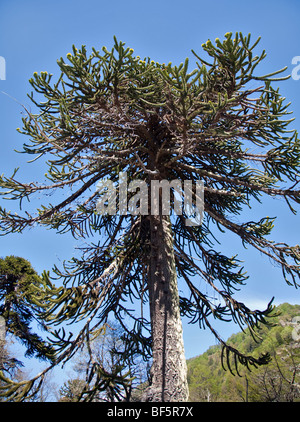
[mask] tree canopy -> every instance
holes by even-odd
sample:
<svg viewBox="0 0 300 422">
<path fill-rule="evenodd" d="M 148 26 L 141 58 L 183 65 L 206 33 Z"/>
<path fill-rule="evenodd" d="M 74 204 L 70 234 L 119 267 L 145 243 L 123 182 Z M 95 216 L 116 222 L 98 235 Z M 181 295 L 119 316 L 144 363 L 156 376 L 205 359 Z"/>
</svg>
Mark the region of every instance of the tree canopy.
<svg viewBox="0 0 300 422">
<path fill-rule="evenodd" d="M 239 236 L 244 246 L 252 246 L 281 268 L 287 283 L 297 286 L 299 281 L 300 248 L 269 240 L 276 218 L 263 217 L 258 221 L 237 222 L 244 208 L 267 196 L 284 198 L 293 213 L 300 197 L 297 186 L 299 182 L 300 146 L 297 131 L 290 129 L 289 106 L 273 83 L 287 78 L 279 76 L 285 69 L 261 76 L 256 73 L 267 53 L 253 54 L 259 39 L 252 43 L 250 35 L 226 33 L 223 42 L 217 38 L 214 45 L 209 39 L 202 47 L 208 58 L 203 59 L 195 51 L 196 68 L 190 72 L 188 59 L 179 65 L 159 63 L 147 58 L 136 57 L 133 50 L 117 40 L 110 51 L 104 46 L 101 51 L 93 49 L 89 55 L 86 47 L 75 48 L 63 59 L 57 60 L 61 75 L 55 80 L 48 72 L 34 73 L 30 81 L 34 91 L 29 96 L 38 111 L 35 115 L 27 109 L 20 132 L 28 137 L 22 152 L 45 161 L 48 167 L 45 180 L 26 183 L 17 180 L 17 169 L 11 177 L 1 176 L 0 183 L 3 197 L 21 201 L 31 198 L 37 192 L 45 193 L 70 192 L 55 204 L 42 204 L 35 213 L 25 211 L 17 214 L 0 207 L 0 227 L 3 234 L 19 232 L 38 224 L 55 230 L 62 234 L 70 231 L 75 238 L 84 239 L 94 236 L 95 241 L 81 248 L 82 256 L 74 258 L 62 268 L 55 267 L 54 272 L 63 284 L 57 287 L 46 272 L 43 277 L 47 287 L 47 298 L 38 305 L 47 305 L 44 315 L 49 324 L 72 323 L 85 318 L 87 322 L 76 337 L 68 337 L 64 329 L 54 331 L 57 362 L 69 359 L 87 338 L 97 332 L 112 314 L 126 331 L 128 359 L 132 352 L 142 354 L 147 360 L 152 355 L 150 322 L 142 311 L 131 312 L 128 301 L 146 303 L 157 273 L 163 282 L 162 262 L 157 259 L 155 271 L 149 270 L 154 255 L 154 233 L 159 221 L 152 216 L 135 213 L 97 214 L 97 202 L 102 195 L 96 188 L 96 183 L 107 178 L 117 184 L 120 172 L 126 172 L 128 183 L 138 180 L 146 181 L 149 191 L 151 180 L 204 181 L 204 218 L 201 225 L 186 226 L 186 209 L 179 215 L 163 216 L 160 226 L 169 267 L 187 287 L 188 294 L 179 296 L 181 316 L 202 327 L 208 327 L 222 344 L 224 357 L 234 356 L 234 364 L 259 365 L 267 363 L 270 357 L 266 354 L 257 358 L 242 353 L 227 344 L 215 330 L 209 318 L 234 321 L 241 327 L 248 326 L 254 336 L 258 323 L 264 323 L 273 310 L 271 301 L 266 310 L 252 310 L 234 298 L 234 292 L 246 282 L 247 276 L 238 258 L 216 250 L 216 227 L 221 233 L 227 230 Z M 199 286 L 199 279 L 204 280 L 221 298 L 216 304 Z M 130 328 L 125 327 L 124 319 L 131 320 Z M 120 210 L 120 195 L 117 187 L 117 202 Z"/>
</svg>

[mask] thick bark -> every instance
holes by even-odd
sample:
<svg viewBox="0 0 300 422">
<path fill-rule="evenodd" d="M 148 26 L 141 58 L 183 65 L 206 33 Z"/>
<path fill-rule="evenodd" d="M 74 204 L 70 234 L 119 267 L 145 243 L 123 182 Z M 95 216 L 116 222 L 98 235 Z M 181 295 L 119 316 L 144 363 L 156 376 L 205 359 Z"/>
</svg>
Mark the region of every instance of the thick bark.
<svg viewBox="0 0 300 422">
<path fill-rule="evenodd" d="M 150 313 L 151 319 L 152 337 L 153 364 L 151 369 L 152 375 L 152 383 L 147 392 L 146 401 L 165 402 L 172 402 L 177 401 L 183 402 L 188 400 L 187 370 L 184 349 L 177 282 L 171 226 L 169 216 L 150 216 L 151 248 L 151 252 L 148 279 L 149 287 Z"/>
</svg>

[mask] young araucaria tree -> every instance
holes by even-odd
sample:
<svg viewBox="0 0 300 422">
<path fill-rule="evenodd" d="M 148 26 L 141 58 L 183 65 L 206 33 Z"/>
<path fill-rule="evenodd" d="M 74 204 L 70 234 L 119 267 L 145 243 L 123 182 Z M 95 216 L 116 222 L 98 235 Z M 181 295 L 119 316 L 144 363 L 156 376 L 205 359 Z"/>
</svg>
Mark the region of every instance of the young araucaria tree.
<svg viewBox="0 0 300 422">
<path fill-rule="evenodd" d="M 215 330 L 211 319 L 227 320 L 231 319 L 242 327 L 249 326 L 254 335 L 258 324 L 266 322 L 273 308 L 271 301 L 265 311 L 252 310 L 234 298 L 234 292 L 247 278 L 238 260 L 214 249 L 215 227 L 228 230 L 239 236 L 243 245 L 251 245 L 282 268 L 286 282 L 297 286 L 300 258 L 300 247 L 271 241 L 268 236 L 273 228 L 274 218 L 263 217 L 258 221 L 237 223 L 237 217 L 253 201 L 261 201 L 265 195 L 284 198 L 293 212 L 292 203 L 299 203 L 299 191 L 295 188 L 299 182 L 300 144 L 295 131 L 288 130 L 287 106 L 278 91 L 270 85 L 284 69 L 265 76 L 257 76 L 257 67 L 267 54 L 253 55 L 259 40 L 252 44 L 249 36 L 227 33 L 223 41 L 216 39 L 215 45 L 209 40 L 202 46 L 208 57 L 207 62 L 194 53 L 197 63 L 193 72 L 188 69 L 188 59 L 178 66 L 161 64 L 134 56 L 134 51 L 116 40 L 111 52 L 105 47 L 88 55 L 85 46 L 68 54 L 67 59 L 58 61 L 61 73 L 56 82 L 47 72 L 35 73 L 30 81 L 34 91 L 42 96 L 42 101 L 29 95 L 38 110 L 35 115 L 26 109 L 22 132 L 30 138 L 23 151 L 48 164 L 47 181 L 18 182 L 15 172 L 11 178 L 1 177 L 3 195 L 15 200 L 28 199 L 37 192 L 63 192 L 55 204 L 42 205 L 35 213 L 10 213 L 1 207 L 1 228 L 4 233 L 20 232 L 34 225 L 43 225 L 62 233 L 71 232 L 74 237 L 85 240 L 92 235 L 94 243 L 81 247 L 82 254 L 54 272 L 64 283 L 55 287 L 51 277 L 44 273 L 47 295 L 42 302 L 49 325 L 86 319 L 86 323 L 76 336 L 68 337 L 64 330 L 53 330 L 58 363 L 66 360 L 112 316 L 126 329 L 127 354 L 141 354 L 146 358 L 152 357 L 152 377 L 145 401 L 187 401 L 188 392 L 181 317 L 209 328 L 223 347 L 223 363 L 234 371 L 239 363 L 248 366 L 266 364 L 270 358 L 268 354 L 256 358 L 243 354 L 226 343 Z M 188 207 L 169 216 L 165 209 L 167 201 L 161 205 L 150 186 L 175 181 L 203 182 L 204 188 L 204 214 L 202 224 L 190 223 Z M 95 366 L 90 376 L 109 383 L 114 377 L 123 382 L 122 374 L 109 374 Z M 150 320 L 136 305 L 134 312 L 128 304 L 130 300 L 143 303 L 150 301 Z M 220 299 L 217 303 L 200 288 L 200 279 L 205 281 Z M 105 179 L 114 183 L 114 192 L 99 189 L 99 183 Z M 126 198 L 119 182 L 120 174 L 128 186 Z M 183 296 L 178 294 L 177 280 L 185 284 Z M 171 209 L 178 199 L 178 193 L 170 198 Z M 108 204 L 107 213 L 99 213 Z"/>
</svg>

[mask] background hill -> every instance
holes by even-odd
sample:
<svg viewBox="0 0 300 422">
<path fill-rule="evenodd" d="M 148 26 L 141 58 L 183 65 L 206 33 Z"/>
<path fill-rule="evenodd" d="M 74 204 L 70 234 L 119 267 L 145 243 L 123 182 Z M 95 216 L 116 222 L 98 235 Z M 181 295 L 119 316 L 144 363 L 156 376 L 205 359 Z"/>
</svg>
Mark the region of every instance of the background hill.
<svg viewBox="0 0 300 422">
<path fill-rule="evenodd" d="M 244 353 L 258 356 L 263 353 L 270 352 L 272 359 L 268 365 L 252 369 L 251 372 L 240 366 L 239 374 L 232 375 L 228 370 L 224 371 L 221 364 L 221 346 L 210 347 L 204 354 L 188 360 L 188 379 L 191 401 L 256 401 L 300 401 L 300 305 L 292 305 L 285 303 L 276 308 L 277 316 L 271 319 L 273 326 L 263 326 L 260 331 L 260 340 L 254 341 L 248 330 L 233 335 L 228 339 L 228 343 Z"/>
</svg>

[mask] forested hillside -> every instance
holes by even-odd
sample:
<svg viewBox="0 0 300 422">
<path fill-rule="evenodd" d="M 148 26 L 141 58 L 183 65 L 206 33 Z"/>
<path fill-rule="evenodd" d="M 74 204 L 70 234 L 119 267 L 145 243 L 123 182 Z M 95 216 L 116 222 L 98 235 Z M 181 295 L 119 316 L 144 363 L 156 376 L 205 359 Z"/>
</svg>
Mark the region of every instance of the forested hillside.
<svg viewBox="0 0 300 422">
<path fill-rule="evenodd" d="M 188 361 L 188 378 L 191 401 L 280 401 L 300 401 L 300 341 L 299 337 L 300 319 L 300 305 L 292 305 L 285 303 L 275 308 L 278 315 L 271 320 L 273 326 L 263 326 L 260 331 L 260 338 L 255 342 L 248 330 L 231 336 L 228 342 L 232 346 L 245 353 L 257 356 L 263 353 L 269 352 L 272 358 L 271 362 L 267 365 L 252 369 L 250 372 L 239 365 L 239 374 L 226 371 L 222 368 L 220 356 L 221 352 L 220 346 L 212 346 L 203 354 Z"/>
</svg>

